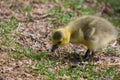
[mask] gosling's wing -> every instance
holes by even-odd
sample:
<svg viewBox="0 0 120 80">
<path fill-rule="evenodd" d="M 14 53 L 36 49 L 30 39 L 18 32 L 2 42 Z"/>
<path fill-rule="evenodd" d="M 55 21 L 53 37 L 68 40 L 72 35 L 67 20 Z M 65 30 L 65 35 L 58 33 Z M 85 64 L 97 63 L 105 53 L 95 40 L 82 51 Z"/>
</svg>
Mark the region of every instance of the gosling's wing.
<svg viewBox="0 0 120 80">
<path fill-rule="evenodd" d="M 85 40 L 89 40 L 94 39 L 92 37 L 95 32 L 95 27 L 88 24 L 86 26 L 82 27 L 83 35 Z"/>
</svg>

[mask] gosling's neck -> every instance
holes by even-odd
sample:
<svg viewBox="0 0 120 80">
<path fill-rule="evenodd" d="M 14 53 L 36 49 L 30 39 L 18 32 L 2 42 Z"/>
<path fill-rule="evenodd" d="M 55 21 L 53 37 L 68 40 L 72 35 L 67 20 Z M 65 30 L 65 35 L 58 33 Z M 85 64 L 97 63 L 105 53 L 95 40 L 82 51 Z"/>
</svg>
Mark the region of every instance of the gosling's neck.
<svg viewBox="0 0 120 80">
<path fill-rule="evenodd" d="M 87 41 L 84 40 L 84 36 L 82 30 L 79 28 L 68 26 L 65 28 L 67 29 L 66 32 L 67 30 L 70 34 L 70 42 L 75 44 L 78 43 L 85 43 Z"/>
<path fill-rule="evenodd" d="M 65 27 L 65 29 L 64 27 L 62 31 L 64 31 L 64 36 L 66 36 L 66 40 L 69 42 L 70 42 L 71 34 L 72 34 L 69 28 Z"/>
</svg>

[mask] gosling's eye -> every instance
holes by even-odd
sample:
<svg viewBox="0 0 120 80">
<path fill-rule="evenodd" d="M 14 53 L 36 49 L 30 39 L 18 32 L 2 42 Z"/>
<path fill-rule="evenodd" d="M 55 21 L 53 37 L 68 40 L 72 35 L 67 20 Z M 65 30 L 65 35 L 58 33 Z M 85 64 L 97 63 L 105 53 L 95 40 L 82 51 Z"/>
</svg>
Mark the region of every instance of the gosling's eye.
<svg viewBox="0 0 120 80">
<path fill-rule="evenodd" d="M 59 41 L 58 44 L 61 44 L 61 41 Z"/>
</svg>

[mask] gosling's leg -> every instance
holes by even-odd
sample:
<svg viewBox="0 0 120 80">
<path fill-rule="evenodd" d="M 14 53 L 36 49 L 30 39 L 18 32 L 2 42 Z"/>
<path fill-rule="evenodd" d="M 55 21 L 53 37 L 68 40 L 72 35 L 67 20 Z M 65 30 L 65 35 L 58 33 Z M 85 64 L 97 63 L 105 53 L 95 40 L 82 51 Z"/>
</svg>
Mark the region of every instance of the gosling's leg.
<svg viewBox="0 0 120 80">
<path fill-rule="evenodd" d="M 93 51 L 92 50 L 89 61 L 93 61 L 94 59 L 95 52 Z"/>
<path fill-rule="evenodd" d="M 91 56 L 93 58 L 95 54 L 95 52 L 93 50 Z"/>
<path fill-rule="evenodd" d="M 87 50 L 83 58 L 84 58 L 85 61 L 92 61 L 94 57 L 95 53 L 96 52 L 89 50 L 91 49 L 87 49 Z"/>
<path fill-rule="evenodd" d="M 90 60 L 90 56 L 91 50 L 89 49 L 88 48 L 84 56 L 83 57 L 85 61 L 89 61 Z"/>
</svg>

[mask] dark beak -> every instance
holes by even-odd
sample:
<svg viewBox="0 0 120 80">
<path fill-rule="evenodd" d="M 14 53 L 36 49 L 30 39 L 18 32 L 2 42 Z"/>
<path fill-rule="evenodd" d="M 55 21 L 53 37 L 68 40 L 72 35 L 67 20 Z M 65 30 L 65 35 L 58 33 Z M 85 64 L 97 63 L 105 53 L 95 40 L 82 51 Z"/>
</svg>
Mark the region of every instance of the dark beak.
<svg viewBox="0 0 120 80">
<path fill-rule="evenodd" d="M 52 52 L 53 52 L 59 47 L 57 45 L 53 45 L 51 51 Z"/>
</svg>

